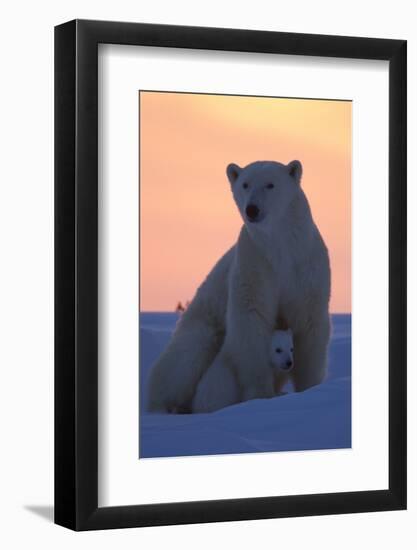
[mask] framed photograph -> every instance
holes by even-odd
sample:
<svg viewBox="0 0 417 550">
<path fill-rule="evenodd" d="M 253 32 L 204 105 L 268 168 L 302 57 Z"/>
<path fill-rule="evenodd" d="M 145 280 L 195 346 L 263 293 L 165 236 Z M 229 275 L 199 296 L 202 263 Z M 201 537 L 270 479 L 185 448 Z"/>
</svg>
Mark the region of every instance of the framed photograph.
<svg viewBox="0 0 417 550">
<path fill-rule="evenodd" d="M 406 41 L 395 40 L 77 20 L 55 27 L 55 523 L 76 530 L 84 530 L 406 509 Z"/>
</svg>

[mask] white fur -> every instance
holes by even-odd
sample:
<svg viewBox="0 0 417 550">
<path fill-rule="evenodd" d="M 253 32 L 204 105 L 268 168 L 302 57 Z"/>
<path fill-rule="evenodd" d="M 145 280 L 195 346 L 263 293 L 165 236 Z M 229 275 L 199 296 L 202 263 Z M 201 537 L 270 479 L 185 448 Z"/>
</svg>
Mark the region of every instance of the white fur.
<svg viewBox="0 0 417 550">
<path fill-rule="evenodd" d="M 148 408 L 152 411 L 168 411 L 191 409 L 193 398 L 199 381 L 213 362 L 235 379 L 237 388 L 236 401 L 270 397 L 276 393 L 276 383 L 270 364 L 269 350 L 272 333 L 279 317 L 292 329 L 294 340 L 294 368 L 290 374 L 295 390 L 301 391 L 322 381 L 327 371 L 327 349 L 330 332 L 328 306 L 330 291 L 330 270 L 327 249 L 313 220 L 307 200 L 300 186 L 301 165 L 297 160 L 285 165 L 275 162 L 265 161 L 253 163 L 244 168 L 229 164 L 227 171 L 234 198 L 244 222 L 237 243 L 218 262 L 198 290 L 189 307 L 183 315 L 169 344 L 152 368 L 149 381 Z M 248 204 L 255 204 L 259 210 L 259 221 L 251 222 L 246 211 Z M 212 400 L 210 411 L 220 407 L 215 397 L 209 398 L 205 402 Z"/>
<path fill-rule="evenodd" d="M 278 375 L 282 372 L 289 372 L 293 367 L 293 343 L 292 332 L 289 328 L 288 330 L 276 330 L 273 332 L 270 344 L 270 358 L 271 366 L 276 370 Z"/>
<path fill-rule="evenodd" d="M 236 378 L 227 366 L 221 363 L 217 357 L 214 362 L 206 371 L 198 384 L 192 404 L 191 408 L 192 412 L 199 413 L 205 413 L 226 407 L 239 401 L 239 390 Z M 289 328 L 288 330 L 275 330 L 272 335 L 269 350 L 269 358 L 276 387 L 276 393 L 279 393 L 286 380 L 284 373 L 288 373 L 292 369 L 293 363 L 293 343 L 292 332 Z"/>
<path fill-rule="evenodd" d="M 191 409 L 193 413 L 206 413 L 214 411 L 239 402 L 239 390 L 235 376 L 229 369 L 216 358 L 212 365 L 206 371 L 198 384 L 192 404 Z"/>
</svg>

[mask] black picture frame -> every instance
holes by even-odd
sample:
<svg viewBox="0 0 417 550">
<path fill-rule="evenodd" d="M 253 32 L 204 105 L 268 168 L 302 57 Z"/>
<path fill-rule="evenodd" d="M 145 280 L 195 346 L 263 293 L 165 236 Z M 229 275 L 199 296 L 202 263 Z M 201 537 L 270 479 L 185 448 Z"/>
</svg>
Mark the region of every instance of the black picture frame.
<svg viewBox="0 0 417 550">
<path fill-rule="evenodd" d="M 241 30 L 79 20 L 74 20 L 55 27 L 55 523 L 76 530 L 85 530 L 269 518 L 395 510 L 406 509 L 406 112 L 406 40 L 396 40 Z M 98 226 L 98 45 L 102 43 L 313 56 L 381 60 L 389 61 L 389 488 L 385 490 L 238 499 L 110 507 L 98 507 L 98 500 Z"/>
</svg>

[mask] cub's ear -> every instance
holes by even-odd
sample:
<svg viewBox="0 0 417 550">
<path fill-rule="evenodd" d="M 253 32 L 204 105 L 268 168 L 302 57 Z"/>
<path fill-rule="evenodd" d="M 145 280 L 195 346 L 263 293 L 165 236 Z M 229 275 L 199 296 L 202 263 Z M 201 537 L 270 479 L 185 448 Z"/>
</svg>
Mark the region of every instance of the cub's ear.
<svg viewBox="0 0 417 550">
<path fill-rule="evenodd" d="M 293 178 L 295 182 L 299 184 L 301 179 L 302 173 L 302 167 L 301 162 L 297 160 L 292 160 L 287 166 L 289 173 L 289 175 Z"/>
<path fill-rule="evenodd" d="M 227 176 L 231 185 L 233 186 L 233 185 L 239 176 L 242 170 L 238 165 L 232 163 L 228 165 L 226 170 Z"/>
<path fill-rule="evenodd" d="M 287 329 L 287 333 L 292 339 L 293 335 L 292 330 L 290 329 L 291 328 Z"/>
</svg>

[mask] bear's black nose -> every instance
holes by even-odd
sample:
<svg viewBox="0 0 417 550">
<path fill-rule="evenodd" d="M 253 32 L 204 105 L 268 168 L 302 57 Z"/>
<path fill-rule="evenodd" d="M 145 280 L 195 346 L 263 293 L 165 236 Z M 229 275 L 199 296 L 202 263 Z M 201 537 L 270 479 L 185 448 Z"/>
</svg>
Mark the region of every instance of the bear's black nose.
<svg viewBox="0 0 417 550">
<path fill-rule="evenodd" d="M 249 204 L 246 208 L 246 214 L 249 220 L 252 221 L 256 220 L 259 214 L 259 208 L 254 204 Z"/>
<path fill-rule="evenodd" d="M 289 369 L 292 365 L 292 362 L 293 361 L 289 360 L 286 362 L 286 365 Z"/>
</svg>

